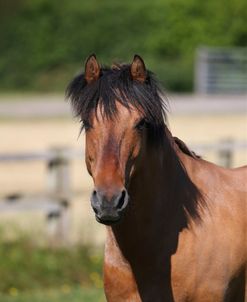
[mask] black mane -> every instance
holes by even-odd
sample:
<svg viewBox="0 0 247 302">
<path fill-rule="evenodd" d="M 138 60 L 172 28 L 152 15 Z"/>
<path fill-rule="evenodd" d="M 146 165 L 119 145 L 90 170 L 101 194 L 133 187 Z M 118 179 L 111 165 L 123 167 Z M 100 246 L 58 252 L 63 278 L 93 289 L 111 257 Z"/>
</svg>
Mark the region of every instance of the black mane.
<svg viewBox="0 0 247 302">
<path fill-rule="evenodd" d="M 66 95 L 71 101 L 74 112 L 82 121 L 87 121 L 89 115 L 92 110 L 96 110 L 99 105 L 102 112 L 108 119 L 117 114 L 116 101 L 117 100 L 124 106 L 128 108 L 131 106 L 144 113 L 144 117 L 148 123 L 158 126 L 163 124 L 166 117 L 166 104 L 162 95 L 162 91 L 159 86 L 152 73 L 148 70 L 145 83 L 140 83 L 137 81 L 132 80 L 130 73 L 130 65 L 118 65 L 111 68 L 104 68 L 101 70 L 101 74 L 98 80 L 88 85 L 83 74 L 76 76 L 69 85 L 66 91 Z"/>
<path fill-rule="evenodd" d="M 99 106 L 103 115 L 107 118 L 111 118 L 117 115 L 116 99 L 118 101 L 127 108 L 133 107 L 141 112 L 146 121 L 149 125 L 152 140 L 156 145 L 163 142 L 164 133 L 169 133 L 164 129 L 168 129 L 165 124 L 166 118 L 166 110 L 168 101 L 153 73 L 147 70 L 147 77 L 145 82 L 141 83 L 132 79 L 130 72 L 130 65 L 124 64 L 122 65 L 115 65 L 111 68 L 107 67 L 101 69 L 100 76 L 98 80 L 92 83 L 88 84 L 85 79 L 84 74 L 80 74 L 75 77 L 68 86 L 66 90 L 66 98 L 70 99 L 75 116 L 80 118 L 82 122 L 82 127 L 86 124 L 92 111 L 96 111 Z M 197 156 L 187 148 L 185 144 L 181 144 L 181 140 L 173 140 L 179 148 L 185 153 L 196 158 Z"/>
</svg>

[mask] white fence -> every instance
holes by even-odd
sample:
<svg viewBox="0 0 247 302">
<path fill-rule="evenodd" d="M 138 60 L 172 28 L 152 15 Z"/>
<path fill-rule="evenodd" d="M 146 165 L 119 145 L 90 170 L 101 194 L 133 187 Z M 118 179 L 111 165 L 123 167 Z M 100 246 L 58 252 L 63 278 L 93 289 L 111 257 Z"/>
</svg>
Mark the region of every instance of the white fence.
<svg viewBox="0 0 247 302">
<path fill-rule="evenodd" d="M 69 210 L 72 194 L 71 190 L 70 171 L 70 160 L 81 157 L 81 153 L 67 148 L 53 148 L 53 149 L 43 152 L 20 153 L 14 154 L 0 154 L 0 163 L 5 164 L 24 161 L 28 162 L 39 161 L 45 161 L 47 168 L 47 193 L 42 196 L 28 197 L 30 196 L 24 196 L 14 193 L 7 196 L 0 201 L 0 212 L 14 212 L 35 211 L 39 211 L 43 212 L 47 219 L 47 234 L 49 237 L 52 244 L 56 245 L 67 244 L 69 240 L 69 224 L 70 226 Z"/>
<path fill-rule="evenodd" d="M 24 161 L 28 162 L 39 161 L 44 161 L 47 167 L 47 189 L 48 193 L 43 196 L 30 197 L 26 196 L 19 196 L 16 194 L 11 194 L 0 200 L 0 213 L 12 211 L 16 212 L 31 211 L 42 211 L 47 219 L 47 233 L 52 244 L 68 244 L 69 240 L 69 233 L 70 219 L 69 210 L 72 198 L 70 172 L 70 168 L 71 160 L 82 158 L 82 151 L 72 150 L 68 148 L 55 148 L 44 152 L 36 152 L 19 154 L 0 154 L 0 164 L 7 164 L 11 162 L 20 162 Z M 199 144 L 190 147 L 199 154 L 204 154 L 212 151 L 217 153 L 218 160 L 216 161 L 221 165 L 227 167 L 231 167 L 233 162 L 233 156 L 236 151 L 247 149 L 247 142 L 237 141 L 227 139 L 218 143 L 210 144 Z"/>
</svg>

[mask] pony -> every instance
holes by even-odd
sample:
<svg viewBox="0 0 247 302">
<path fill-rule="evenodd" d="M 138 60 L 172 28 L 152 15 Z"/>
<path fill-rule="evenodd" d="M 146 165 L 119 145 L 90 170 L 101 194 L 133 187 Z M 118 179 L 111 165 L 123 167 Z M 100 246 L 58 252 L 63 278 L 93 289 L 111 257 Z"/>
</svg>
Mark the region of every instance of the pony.
<svg viewBox="0 0 247 302">
<path fill-rule="evenodd" d="M 167 100 L 159 83 L 152 72 L 146 69 L 145 63 L 139 55 L 135 55 L 131 64 L 115 64 L 111 67 L 101 67 L 94 53 L 86 60 L 84 73 L 78 75 L 70 83 L 66 92 L 76 116 L 80 118 L 86 141 L 85 159 L 88 172 L 93 177 L 94 187 L 91 197 L 91 204 L 97 221 L 105 225 L 107 233 L 104 258 L 104 288 L 107 302 L 157 302 L 161 301 L 172 302 L 247 302 L 246 266 L 247 258 L 247 189 L 246 185 L 247 167 L 232 169 L 226 169 L 204 160 L 189 149 L 184 142 L 172 135 L 167 126 Z"/>
</svg>

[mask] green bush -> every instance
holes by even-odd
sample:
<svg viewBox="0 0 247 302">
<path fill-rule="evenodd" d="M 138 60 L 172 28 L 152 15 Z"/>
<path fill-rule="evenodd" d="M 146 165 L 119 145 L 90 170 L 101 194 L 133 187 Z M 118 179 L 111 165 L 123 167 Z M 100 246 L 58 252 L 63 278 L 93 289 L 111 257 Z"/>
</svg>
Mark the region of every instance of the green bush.
<svg viewBox="0 0 247 302">
<path fill-rule="evenodd" d="M 8 294 L 30 290 L 39 290 L 44 289 L 59 288 L 63 289 L 75 287 L 87 287 L 102 288 L 102 255 L 97 253 L 89 248 L 78 246 L 67 248 L 57 248 L 39 247 L 32 244 L 31 240 L 23 238 L 14 242 L 8 242 L 1 240 L 0 249 L 0 274 L 1 278 L 0 287 L 0 293 L 4 293 Z"/>
<path fill-rule="evenodd" d="M 210 0 L 206 1 L 190 0 L 153 0 L 121 1 L 109 0 L 105 1 L 95 0 L 88 1 L 74 0 L 69 1 L 61 0 L 14 0 L 8 1 L 0 0 L 0 90 L 27 90 L 54 91 L 63 90 L 69 80 L 78 69 L 83 67 L 84 60 L 91 52 L 96 52 L 101 61 L 109 64 L 113 60 L 130 61 L 135 53 L 142 55 L 150 68 L 157 73 L 168 89 L 178 91 L 188 91 L 192 90 L 193 74 L 193 65 L 195 50 L 199 45 L 220 46 L 247 46 L 247 0 Z"/>
</svg>

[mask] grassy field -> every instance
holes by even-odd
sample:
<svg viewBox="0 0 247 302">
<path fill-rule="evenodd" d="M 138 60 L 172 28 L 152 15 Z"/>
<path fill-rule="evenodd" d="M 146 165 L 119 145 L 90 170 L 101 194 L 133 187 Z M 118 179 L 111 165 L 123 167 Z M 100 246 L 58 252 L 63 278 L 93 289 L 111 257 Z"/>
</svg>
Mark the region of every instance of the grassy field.
<svg viewBox="0 0 247 302">
<path fill-rule="evenodd" d="M 46 290 L 23 292 L 25 293 L 20 293 L 14 289 L 8 295 L 0 294 L 0 301 L 3 302 L 69 302 L 106 302 L 104 294 L 102 289 L 82 288 L 69 288 L 63 287 L 65 288 L 59 289 Z"/>
<path fill-rule="evenodd" d="M 80 245 L 69 247 L 52 248 L 45 246 L 36 245 L 31 237 L 23 236 L 16 240 L 9 241 L 3 238 L 0 231 L 0 274 L 1 278 L 0 287 L 0 302 L 63 302 L 67 301 L 74 302 L 80 301 L 91 302 L 101 302 L 105 301 L 103 292 L 102 269 L 102 252 L 98 250 Z"/>
</svg>

